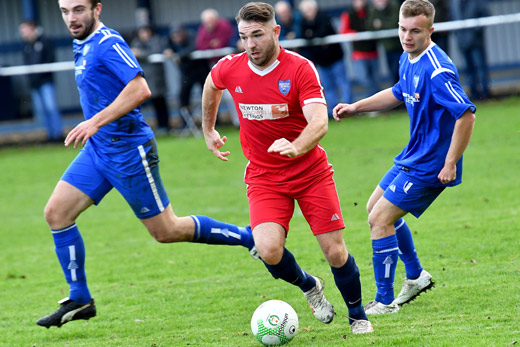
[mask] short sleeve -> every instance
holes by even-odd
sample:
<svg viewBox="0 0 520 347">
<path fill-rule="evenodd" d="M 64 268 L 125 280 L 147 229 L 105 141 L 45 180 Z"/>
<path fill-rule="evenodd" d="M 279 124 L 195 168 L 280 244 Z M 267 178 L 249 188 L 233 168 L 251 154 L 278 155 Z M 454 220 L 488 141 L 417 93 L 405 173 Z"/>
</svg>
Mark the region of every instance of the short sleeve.
<svg viewBox="0 0 520 347">
<path fill-rule="evenodd" d="M 297 71 L 298 75 L 299 98 L 300 106 L 302 107 L 308 104 L 313 103 L 320 103 L 327 104 L 323 93 L 323 88 L 321 85 L 318 73 L 313 63 L 307 60 L 305 60 Z"/>
<path fill-rule="evenodd" d="M 468 108 L 475 114 L 476 107 L 469 99 L 463 89 L 455 73 L 449 70 L 447 70 L 432 77 L 432 91 L 433 97 L 436 103 L 446 108 L 454 119 L 457 119 L 463 115 Z"/>
<path fill-rule="evenodd" d="M 399 81 L 392 87 L 392 91 L 394 95 L 398 100 L 403 101 L 404 101 L 404 99 L 401 86 L 400 83 L 400 81 Z"/>
<path fill-rule="evenodd" d="M 226 68 L 226 62 L 227 62 L 232 58 L 229 55 L 222 58 L 215 64 L 211 70 L 211 77 L 214 84 L 217 88 L 222 90 L 226 88 L 224 82 L 221 77 L 222 76 L 226 74 L 220 72 Z"/>
<path fill-rule="evenodd" d="M 100 59 L 105 67 L 110 71 L 125 85 L 127 84 L 139 74 L 144 75 L 143 71 L 136 58 L 128 45 L 120 36 L 113 35 L 99 44 L 100 52 Z"/>
</svg>

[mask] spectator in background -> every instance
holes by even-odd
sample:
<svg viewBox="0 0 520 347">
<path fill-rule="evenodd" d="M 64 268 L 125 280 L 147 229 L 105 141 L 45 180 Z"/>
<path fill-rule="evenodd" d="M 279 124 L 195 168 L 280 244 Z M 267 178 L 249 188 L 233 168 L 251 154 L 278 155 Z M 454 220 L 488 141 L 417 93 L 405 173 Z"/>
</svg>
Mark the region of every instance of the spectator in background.
<svg viewBox="0 0 520 347">
<path fill-rule="evenodd" d="M 301 30 L 301 18 L 300 14 L 296 11 L 294 11 L 291 5 L 288 1 L 282 0 L 276 3 L 274 7 L 277 23 L 280 25 L 281 29 L 279 40 L 289 40 L 301 37 L 300 28 Z"/>
<path fill-rule="evenodd" d="M 201 24 L 199 27 L 196 38 L 196 46 L 197 50 L 219 49 L 220 48 L 231 47 L 232 45 L 231 41 L 234 35 L 234 31 L 231 23 L 227 20 L 219 17 L 219 14 L 217 10 L 210 8 L 201 12 Z M 216 63 L 221 57 L 216 57 L 211 59 L 212 64 Z"/>
<path fill-rule="evenodd" d="M 472 98 L 481 99 L 489 98 L 489 73 L 486 55 L 484 30 L 481 26 L 477 28 L 473 28 L 455 31 L 458 46 L 464 57 L 466 64 L 466 74 L 470 87 Z M 466 19 L 484 17 L 489 15 L 487 8 L 487 1 L 483 0 L 452 0 L 451 5 L 451 15 L 453 20 L 462 20 Z"/>
<path fill-rule="evenodd" d="M 372 6 L 368 7 L 367 19 L 367 23 L 370 30 L 378 30 L 395 29 L 399 19 L 400 4 L 398 0 L 372 0 Z M 403 51 L 398 36 L 389 38 L 380 39 L 380 41 L 385 50 L 385 55 L 391 78 L 392 84 L 395 84 L 399 79 L 399 63 L 400 57 Z"/>
<path fill-rule="evenodd" d="M 57 103 L 56 93 L 53 81 L 53 75 L 51 72 L 28 75 L 31 92 L 32 105 L 36 120 L 47 129 L 48 141 L 55 142 L 63 140 L 63 130 L 61 117 Z M 54 49 L 51 41 L 41 34 L 41 28 L 38 28 L 36 22 L 32 20 L 23 20 L 19 26 L 19 30 L 21 37 L 25 43 L 23 49 L 23 56 L 24 64 L 28 65 L 50 63 L 55 62 Z"/>
<path fill-rule="evenodd" d="M 167 57 L 173 59 L 178 66 L 180 71 L 180 88 L 179 101 L 181 116 L 184 112 L 182 119 L 186 123 L 185 116 L 192 117 L 193 108 L 190 100 L 191 92 L 195 84 L 200 83 L 201 91 L 210 69 L 207 59 L 191 59 L 190 54 L 196 50 L 195 41 L 195 33 L 191 31 L 182 25 L 172 25 L 170 32 L 170 47 L 164 52 Z M 182 127 L 186 127 L 185 123 Z"/>
<path fill-rule="evenodd" d="M 339 100 L 351 100 L 351 90 L 346 68 L 343 59 L 344 55 L 340 43 L 304 47 L 301 53 L 314 62 L 319 73 L 324 90 L 327 103 L 328 113 L 331 118 L 333 108 Z M 302 15 L 301 31 L 303 39 L 311 39 L 324 37 L 331 35 L 336 34 L 336 30 L 332 26 L 331 19 L 328 15 L 319 10 L 316 0 L 303 0 L 298 7 Z"/>
<path fill-rule="evenodd" d="M 155 33 L 151 26 L 141 26 L 137 32 L 137 36 L 131 41 L 131 48 L 143 69 L 150 89 L 152 93 L 151 100 L 155 113 L 157 124 L 156 135 L 166 135 L 169 131 L 169 113 L 166 98 L 167 88 L 163 62 L 150 62 L 149 57 L 154 54 L 163 53 L 167 46 L 166 40 Z"/>
<path fill-rule="evenodd" d="M 435 23 L 445 22 L 450 21 L 450 6 L 448 0 L 429 0 L 434 6 L 436 10 L 434 20 Z M 432 35 L 432 41 L 436 43 L 444 52 L 448 53 L 448 43 L 449 31 L 439 31 L 435 30 Z"/>
<path fill-rule="evenodd" d="M 197 50 L 201 50 L 216 49 L 228 47 L 235 47 L 234 36 L 234 31 L 233 27 L 229 21 L 220 17 L 218 11 L 212 8 L 209 8 L 201 12 L 201 24 L 198 30 L 196 40 L 196 46 Z M 231 96 L 227 90 L 222 94 L 222 99 L 224 108 L 229 114 L 231 121 L 235 127 L 239 127 L 238 115 L 235 109 L 235 106 Z M 217 63 L 222 56 L 218 56 L 210 59 L 209 61 L 211 66 Z"/>
<path fill-rule="evenodd" d="M 353 41 L 352 63 L 355 71 L 357 79 L 363 87 L 362 98 L 374 94 L 379 90 L 378 72 L 379 70 L 378 63 L 377 41 L 373 40 Z M 351 33 L 368 31 L 367 14 L 369 5 L 366 0 L 352 0 L 352 7 L 341 15 L 340 20 L 340 33 Z"/>
</svg>

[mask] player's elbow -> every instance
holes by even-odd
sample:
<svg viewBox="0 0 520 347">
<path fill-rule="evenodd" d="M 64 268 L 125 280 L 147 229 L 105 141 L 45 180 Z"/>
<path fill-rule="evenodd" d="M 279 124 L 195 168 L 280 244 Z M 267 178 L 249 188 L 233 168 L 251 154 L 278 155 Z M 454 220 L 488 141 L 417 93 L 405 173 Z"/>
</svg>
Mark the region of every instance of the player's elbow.
<svg viewBox="0 0 520 347">
<path fill-rule="evenodd" d="M 476 117 L 474 113 L 471 113 L 469 117 L 470 119 L 471 124 L 473 125 L 475 123 L 476 119 Z"/>
<path fill-rule="evenodd" d="M 465 123 L 469 125 L 473 125 L 475 123 L 476 119 L 476 117 L 474 113 L 469 110 L 467 110 L 459 119 L 460 121 Z"/>
<path fill-rule="evenodd" d="M 141 88 L 139 95 L 139 99 L 141 102 L 142 103 L 149 99 L 152 95 L 151 91 L 148 86 L 144 86 L 146 87 Z"/>
<path fill-rule="evenodd" d="M 323 121 L 322 120 L 317 128 L 317 134 L 321 139 L 328 131 L 328 118 L 324 118 Z"/>
<path fill-rule="evenodd" d="M 324 135 L 328 132 L 328 120 L 327 118 L 322 127 L 322 131 Z"/>
</svg>

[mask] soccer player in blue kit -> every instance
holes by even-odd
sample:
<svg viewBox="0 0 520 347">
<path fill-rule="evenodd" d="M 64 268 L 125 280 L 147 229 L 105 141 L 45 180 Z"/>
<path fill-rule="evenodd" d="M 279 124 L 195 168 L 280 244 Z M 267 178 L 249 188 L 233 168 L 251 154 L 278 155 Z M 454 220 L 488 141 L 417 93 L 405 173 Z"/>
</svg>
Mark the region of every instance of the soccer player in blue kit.
<svg viewBox="0 0 520 347">
<path fill-rule="evenodd" d="M 103 25 L 99 19 L 102 8 L 101 0 L 58 0 L 62 17 L 72 37 L 75 60 L 75 75 L 85 120 L 70 131 L 65 140 L 65 145 L 84 146 L 62 176 L 46 205 L 44 214 L 54 239 L 56 253 L 70 288 L 69 297 L 60 301 L 61 305 L 57 311 L 39 319 L 36 324 L 46 327 L 60 326 L 72 320 L 87 319 L 96 316 L 96 307 L 87 285 L 85 270 L 85 246 L 75 221 L 80 214 L 93 204 L 98 204 L 107 193 L 114 187 L 120 192 L 152 236 L 159 242 L 194 242 L 214 244 L 242 245 L 251 250 L 254 244 L 250 227 L 239 227 L 217 221 L 205 216 L 194 216 L 179 217 L 174 214 L 159 174 L 157 147 L 152 129 L 147 125 L 140 111 L 140 105 L 150 97 L 150 92 L 142 70 L 127 44 L 118 32 Z"/>
<path fill-rule="evenodd" d="M 405 0 L 401 6 L 399 20 L 399 36 L 404 52 L 401 57 L 399 72 L 400 80 L 392 87 L 352 104 L 338 104 L 332 113 L 336 120 L 363 112 L 388 110 L 404 102 L 410 117 L 410 142 L 394 160 L 394 165 L 381 180 L 369 199 L 367 205 L 373 252 L 373 264 L 377 291 L 375 299 L 365 306 L 366 314 L 382 314 L 398 312 L 400 306 L 413 300 L 417 295 L 433 286 L 432 276 L 420 265 L 409 227 L 402 217 L 409 213 L 418 218 L 446 187 L 460 185 L 462 172 L 462 156 L 470 140 L 475 120 L 476 107 L 470 101 L 460 85 L 457 69 L 448 56 L 431 39 L 435 9 L 428 0 Z M 394 277 L 398 255 L 405 265 L 406 277 L 401 291 L 394 301 Z"/>
</svg>

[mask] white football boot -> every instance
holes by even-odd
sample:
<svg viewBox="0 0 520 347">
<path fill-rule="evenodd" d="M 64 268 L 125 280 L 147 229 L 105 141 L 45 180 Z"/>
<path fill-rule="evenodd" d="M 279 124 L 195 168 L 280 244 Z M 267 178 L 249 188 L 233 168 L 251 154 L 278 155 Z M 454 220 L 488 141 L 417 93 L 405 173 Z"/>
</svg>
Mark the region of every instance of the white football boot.
<svg viewBox="0 0 520 347">
<path fill-rule="evenodd" d="M 367 320 L 354 320 L 351 325 L 351 329 L 354 335 L 355 334 L 363 334 L 370 333 L 374 331 L 372 324 Z"/>
<path fill-rule="evenodd" d="M 384 314 L 397 313 L 399 310 L 399 306 L 393 302 L 387 305 L 384 304 L 380 302 L 374 300 L 369 302 L 365 305 L 365 313 L 368 315 L 375 315 Z"/>
<path fill-rule="evenodd" d="M 323 286 L 319 278 L 309 275 L 315 279 L 316 283 L 315 287 L 308 291 L 303 293 L 304 294 L 315 317 L 322 322 L 327 324 L 331 322 L 335 316 L 335 312 L 332 304 L 328 302 L 323 293 Z"/>
<path fill-rule="evenodd" d="M 426 271 L 427 270 L 423 270 L 418 278 L 413 280 L 409 279 L 405 279 L 401 290 L 397 298 L 393 302 L 394 304 L 401 305 L 411 302 L 413 300 L 422 293 L 433 287 L 434 285 L 431 274 Z"/>
</svg>

